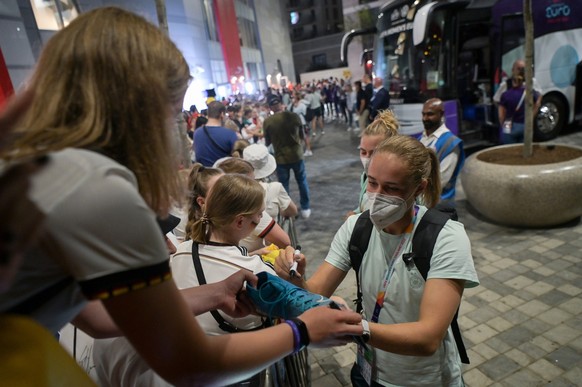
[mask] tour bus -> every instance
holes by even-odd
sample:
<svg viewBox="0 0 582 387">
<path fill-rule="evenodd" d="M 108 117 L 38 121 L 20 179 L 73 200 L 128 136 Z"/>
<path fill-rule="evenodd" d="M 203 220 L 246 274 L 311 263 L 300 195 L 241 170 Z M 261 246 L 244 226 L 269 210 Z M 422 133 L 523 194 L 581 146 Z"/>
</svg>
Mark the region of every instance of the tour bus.
<svg viewBox="0 0 582 387">
<path fill-rule="evenodd" d="M 382 77 L 391 97 L 391 106 L 400 120 L 402 133 L 414 135 L 422 132 L 421 112 L 423 102 L 436 96 L 445 102 L 446 125 L 469 145 L 497 143 L 499 128 L 496 105 L 492 101 L 493 94 L 506 77 L 511 77 L 511 69 L 515 59 L 523 59 L 525 37 L 523 15 L 523 0 L 393 0 L 381 7 L 376 26 L 373 30 L 358 30 L 347 33 L 342 42 L 342 61 L 345 57 L 351 37 L 372 32 L 375 36 L 372 71 L 374 76 Z M 582 0 L 531 0 L 534 29 L 534 77 L 543 94 L 542 105 L 535 121 L 535 136 L 539 141 L 554 138 L 566 125 L 582 118 Z"/>
</svg>

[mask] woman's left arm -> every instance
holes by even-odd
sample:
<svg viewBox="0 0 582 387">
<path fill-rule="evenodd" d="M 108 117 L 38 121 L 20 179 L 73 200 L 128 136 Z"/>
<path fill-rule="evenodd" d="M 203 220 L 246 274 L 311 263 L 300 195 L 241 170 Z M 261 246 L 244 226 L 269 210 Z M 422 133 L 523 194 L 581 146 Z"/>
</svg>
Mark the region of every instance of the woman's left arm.
<svg viewBox="0 0 582 387">
<path fill-rule="evenodd" d="M 370 345 L 382 350 L 403 355 L 422 356 L 429 356 L 435 353 L 441 344 L 446 334 L 448 328 L 460 304 L 465 281 L 449 279 L 430 279 L 426 282 L 421 302 L 419 320 L 415 322 L 391 324 L 370 323 L 371 337 Z"/>
<path fill-rule="evenodd" d="M 219 282 L 182 289 L 180 291 L 184 299 L 189 306 L 192 314 L 199 315 L 214 309 L 219 309 L 233 317 L 243 317 L 253 312 L 254 308 L 251 300 L 247 297 L 243 287 L 245 281 L 253 282 L 257 279 L 249 270 L 240 270 Z M 72 324 L 94 338 L 109 338 L 123 335 L 103 305 L 101 301 L 95 300 L 89 302 L 83 310 L 73 319 Z"/>
</svg>

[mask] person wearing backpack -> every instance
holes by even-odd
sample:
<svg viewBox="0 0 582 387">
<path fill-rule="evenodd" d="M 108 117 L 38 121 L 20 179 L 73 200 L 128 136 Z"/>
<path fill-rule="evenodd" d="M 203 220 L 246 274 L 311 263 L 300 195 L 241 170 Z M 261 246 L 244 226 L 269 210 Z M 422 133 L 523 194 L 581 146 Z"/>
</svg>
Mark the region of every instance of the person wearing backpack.
<svg viewBox="0 0 582 387">
<path fill-rule="evenodd" d="M 352 382 L 354 386 L 406 385 L 417 386 L 463 386 L 460 352 L 457 347 L 451 323 L 460 305 L 463 289 L 478 286 L 478 280 L 471 254 L 470 242 L 462 224 L 433 208 L 439 201 L 440 191 L 439 166 L 434 151 L 425 147 L 417 140 L 408 136 L 396 135 L 385 140 L 375 150 L 369 166 L 367 191 L 370 210 L 348 218 L 336 234 L 325 261 L 307 282 L 304 277 L 306 262 L 304 255 L 297 259 L 299 275 L 291 278 L 288 271 L 293 261 L 293 252 L 289 249 L 275 261 L 277 274 L 295 284 L 327 297 L 331 296 L 353 266 L 359 265 L 357 277 L 360 286 L 364 331 L 369 331 L 367 343 L 359 343 L 357 361 L 352 370 Z M 358 220 L 368 214 L 373 227 L 369 228 L 368 244 L 360 250 L 359 261 L 350 250 L 358 250 L 352 240 Z M 419 235 L 423 246 L 417 249 Z M 425 205 L 416 205 L 420 198 Z M 425 246 L 434 243 L 431 250 Z"/>
</svg>

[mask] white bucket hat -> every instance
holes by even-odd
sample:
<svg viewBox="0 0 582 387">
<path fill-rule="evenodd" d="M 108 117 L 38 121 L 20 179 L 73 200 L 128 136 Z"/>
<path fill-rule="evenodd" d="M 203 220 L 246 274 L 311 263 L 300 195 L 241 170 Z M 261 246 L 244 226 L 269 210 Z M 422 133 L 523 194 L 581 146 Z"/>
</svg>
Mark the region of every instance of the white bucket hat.
<svg viewBox="0 0 582 387">
<path fill-rule="evenodd" d="M 269 176 L 275 171 L 276 167 L 276 163 L 275 159 L 269 152 L 267 147 L 261 144 L 253 144 L 246 147 L 243 151 L 243 159 L 251 163 L 254 168 L 255 179 L 261 179 Z"/>
</svg>

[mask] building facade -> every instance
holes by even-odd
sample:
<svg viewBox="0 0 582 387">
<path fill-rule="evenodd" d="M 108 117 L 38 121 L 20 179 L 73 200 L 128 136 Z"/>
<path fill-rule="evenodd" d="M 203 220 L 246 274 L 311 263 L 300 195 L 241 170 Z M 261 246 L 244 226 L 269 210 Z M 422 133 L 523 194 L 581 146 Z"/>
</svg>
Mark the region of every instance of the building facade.
<svg viewBox="0 0 582 387">
<path fill-rule="evenodd" d="M 281 85 L 280 79 L 295 72 L 291 54 L 291 45 L 285 8 L 279 3 L 266 0 L 165 0 L 165 6 L 170 37 L 183 53 L 189 65 L 193 79 L 184 101 L 185 108 L 195 103 L 200 108 L 205 106 L 206 89 L 215 89 L 218 99 L 236 93 L 252 94 L 263 91 L 272 84 Z M 98 7 L 113 5 L 127 9 L 143 16 L 158 25 L 155 0 L 1 0 L 0 5 L 0 103 L 16 89 L 24 83 L 34 67 L 44 43 L 59 29 L 66 25 L 79 13 Z"/>
<path fill-rule="evenodd" d="M 300 74 L 310 72 L 338 67 L 340 63 L 340 52 L 341 40 L 344 30 L 343 4 L 342 0 L 287 0 L 286 7 L 288 15 L 288 21 L 293 47 L 293 55 L 296 71 L 296 79 L 300 80 Z"/>
</svg>

